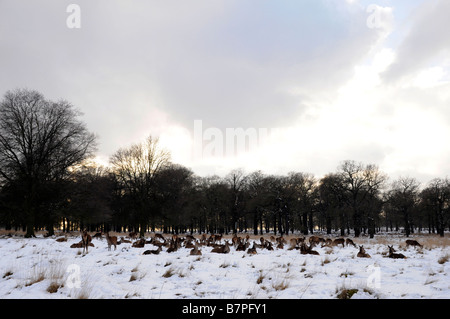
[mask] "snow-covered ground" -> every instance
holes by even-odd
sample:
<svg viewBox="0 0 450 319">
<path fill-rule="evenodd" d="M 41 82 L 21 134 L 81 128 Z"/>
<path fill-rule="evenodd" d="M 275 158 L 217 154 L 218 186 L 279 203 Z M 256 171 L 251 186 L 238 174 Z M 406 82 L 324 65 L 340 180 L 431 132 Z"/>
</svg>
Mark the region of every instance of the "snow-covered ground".
<svg viewBox="0 0 450 319">
<path fill-rule="evenodd" d="M 133 248 L 130 243 L 118 245 L 116 250 L 108 251 L 106 240 L 93 239 L 94 247 L 90 247 L 88 254 L 83 255 L 80 248 L 70 248 L 71 244 L 80 242 L 80 236 L 68 237 L 67 242 L 58 242 L 53 238 L 44 238 L 0 237 L 0 298 L 151 298 L 172 299 L 176 298 L 261 299 L 335 298 L 346 295 L 354 298 L 450 298 L 450 252 L 448 234 L 443 239 L 436 236 L 412 236 L 423 244 L 423 248 L 405 247 L 405 236 L 378 235 L 375 239 L 363 238 L 354 239 L 356 244 L 363 245 L 370 258 L 357 258 L 358 249 L 354 247 L 314 247 L 321 255 L 303 255 L 297 250 L 288 250 L 288 244 L 282 249 L 257 249 L 257 255 L 250 255 L 246 252 L 236 251 L 232 246 L 230 254 L 217 254 L 211 252 L 212 247 L 202 246 L 202 256 L 190 256 L 189 249 L 183 247 L 176 252 L 168 253 L 165 247 L 159 255 L 143 255 L 144 250 L 157 248 L 149 243 L 143 248 Z M 405 255 L 407 259 L 387 259 L 388 244 L 393 245 L 397 252 Z"/>
</svg>

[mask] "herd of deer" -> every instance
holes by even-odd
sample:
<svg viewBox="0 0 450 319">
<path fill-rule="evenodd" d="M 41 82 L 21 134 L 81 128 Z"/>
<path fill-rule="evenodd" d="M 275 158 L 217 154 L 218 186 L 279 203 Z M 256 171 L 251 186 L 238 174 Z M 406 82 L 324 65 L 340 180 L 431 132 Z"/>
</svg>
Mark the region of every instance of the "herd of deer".
<svg viewBox="0 0 450 319">
<path fill-rule="evenodd" d="M 176 251 L 182 247 L 190 249 L 190 255 L 202 255 L 199 246 L 203 246 L 212 247 L 211 253 L 226 254 L 230 252 L 230 247 L 234 247 L 236 251 L 247 251 L 248 254 L 257 254 L 257 249 L 261 249 L 274 250 L 273 244 L 276 244 L 276 249 L 283 249 L 287 242 L 283 237 L 278 237 L 270 236 L 269 240 L 260 237 L 259 245 L 255 239 L 250 249 L 250 238 L 247 234 L 245 238 L 234 235 L 231 240 L 231 245 L 227 239 L 224 244 L 221 244 L 222 239 L 222 235 L 210 235 L 202 234 L 199 240 L 190 235 L 183 237 L 176 235 L 172 235 L 169 239 L 160 234 L 156 234 L 148 240 L 141 238 L 133 242 L 122 237 L 119 242 L 117 236 L 111 236 L 106 231 L 105 236 L 108 246 L 109 251 L 113 245 L 115 251 L 118 244 L 125 243 L 132 243 L 132 247 L 138 248 L 142 248 L 147 244 L 151 244 L 158 247 L 157 249 L 144 251 L 142 255 L 158 254 L 162 251 L 162 247 L 167 247 L 166 252 L 170 253 Z M 295 238 L 290 239 L 288 250 L 298 249 L 301 254 L 305 254 L 320 255 L 313 247 L 320 244 L 323 247 L 330 247 L 342 245 L 342 247 L 351 246 L 358 248 L 356 244 L 349 238 L 326 239 L 313 235 L 308 238 L 309 245 L 305 237 Z M 93 247 L 92 238 L 102 239 L 102 233 L 97 233 L 93 236 L 89 235 L 87 231 L 83 231 L 81 235 L 81 242 L 71 245 L 71 248 L 83 248 L 83 254 L 88 253 L 88 246 Z M 389 252 L 387 257 L 397 259 L 402 259 L 406 258 L 403 254 L 395 253 L 393 246 L 388 245 Z M 364 258 L 370 258 L 371 256 L 365 252 L 364 246 L 360 245 L 357 257 Z M 416 246 L 423 247 L 416 240 L 406 240 L 406 246 Z M 131 239 L 137 239 L 138 233 L 130 233 L 128 237 Z"/>
</svg>

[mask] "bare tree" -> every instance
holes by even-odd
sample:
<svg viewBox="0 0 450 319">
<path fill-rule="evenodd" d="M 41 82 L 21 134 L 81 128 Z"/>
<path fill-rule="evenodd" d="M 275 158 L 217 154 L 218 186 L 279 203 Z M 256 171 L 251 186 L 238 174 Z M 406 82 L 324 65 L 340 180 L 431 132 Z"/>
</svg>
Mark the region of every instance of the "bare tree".
<svg viewBox="0 0 450 319">
<path fill-rule="evenodd" d="M 151 206 L 153 203 L 152 198 L 155 188 L 155 176 L 165 167 L 170 163 L 170 153 L 159 146 L 159 139 L 150 136 L 143 142 L 138 144 L 134 144 L 127 148 L 120 149 L 109 159 L 114 173 L 125 194 L 131 197 L 134 204 L 134 208 L 137 222 L 139 223 L 140 233 L 143 236 L 149 221 Z"/>
<path fill-rule="evenodd" d="M 432 180 L 426 188 L 420 194 L 421 198 L 424 203 L 426 208 L 431 210 L 433 219 L 434 218 L 438 234 L 442 237 L 444 237 L 444 231 L 445 227 L 448 222 L 449 218 L 450 196 L 450 180 L 447 178 L 443 179 L 441 178 L 437 178 Z"/>
<path fill-rule="evenodd" d="M 412 216 L 411 216 L 414 209 L 418 203 L 419 199 L 419 189 L 420 185 L 416 179 L 408 177 L 401 177 L 393 182 L 390 189 L 388 193 L 388 205 L 391 210 L 398 213 L 401 217 L 403 219 L 406 237 L 407 235 L 408 237 L 413 229 L 412 221 L 411 220 Z"/>
<path fill-rule="evenodd" d="M 380 201 L 378 197 L 379 193 L 388 177 L 379 170 L 377 166 L 370 164 L 366 165 L 348 160 L 341 164 L 339 173 L 342 179 L 344 189 L 347 194 L 346 196 L 347 204 L 352 211 L 353 215 L 353 224 L 356 238 L 360 235 L 363 226 L 367 226 L 371 237 L 373 237 L 375 226 L 375 215 L 377 212 Z M 367 223 L 364 225 L 364 217 L 367 217 Z M 366 211 L 368 215 L 364 215 Z"/>
<path fill-rule="evenodd" d="M 335 173 L 332 173 L 325 176 L 320 180 L 319 189 L 320 204 L 319 206 L 325 216 L 325 221 L 328 234 L 331 234 L 333 220 L 337 219 L 336 223 L 339 225 L 341 237 L 345 235 L 345 229 L 348 224 L 348 218 L 345 207 L 346 202 L 345 193 L 344 194 L 342 179 L 340 175 Z"/>
<path fill-rule="evenodd" d="M 240 216 L 242 212 L 243 198 L 243 193 L 245 189 L 247 181 L 247 178 L 244 173 L 242 169 L 235 169 L 228 174 L 225 179 L 229 185 L 230 189 L 230 200 L 231 222 L 231 226 L 233 230 L 233 234 L 237 232 L 237 223 Z"/>
<path fill-rule="evenodd" d="M 68 168 L 78 163 L 93 154 L 95 147 L 95 135 L 87 131 L 86 125 L 77 118 L 82 114 L 64 99 L 56 102 L 45 99 L 43 95 L 37 91 L 25 89 L 17 89 L 7 92 L 0 104 L 0 184 L 11 183 L 19 184 L 23 199 L 23 210 L 26 217 L 27 237 L 34 236 L 34 226 L 39 212 L 40 192 L 47 184 L 63 179 L 67 176 Z"/>
</svg>

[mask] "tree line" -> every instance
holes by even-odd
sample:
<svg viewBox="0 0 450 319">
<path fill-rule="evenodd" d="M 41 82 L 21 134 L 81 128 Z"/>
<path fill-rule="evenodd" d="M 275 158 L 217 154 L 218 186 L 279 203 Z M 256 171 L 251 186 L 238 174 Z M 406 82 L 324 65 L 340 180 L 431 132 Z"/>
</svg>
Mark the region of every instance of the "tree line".
<svg viewBox="0 0 450 319">
<path fill-rule="evenodd" d="M 426 231 L 444 236 L 444 231 L 449 228 L 450 180 L 446 178 L 436 178 L 423 186 L 413 177 L 402 177 L 392 182 L 376 165 L 347 160 L 342 162 L 335 171 L 319 178 L 305 172 L 293 172 L 283 175 L 273 175 L 258 171 L 247 173 L 240 169 L 233 170 L 225 176 L 197 176 L 189 168 L 171 162 L 170 153 L 161 148 L 157 138 L 150 136 L 143 142 L 119 149 L 111 156 L 109 166 L 103 167 L 90 160 L 96 151 L 96 138 L 79 119 L 81 113 L 67 101 L 49 101 L 37 90 L 17 89 L 6 93 L 0 104 L 0 228 L 25 230 L 27 237 L 34 236 L 35 231 L 45 229 L 51 236 L 56 229 L 71 231 L 86 229 L 92 231 L 135 231 L 143 235 L 148 231 L 162 231 L 168 233 L 221 233 L 252 232 L 256 234 L 271 232 L 282 235 L 298 231 L 306 235 L 318 230 L 330 233 L 337 230 L 342 236 L 352 233 L 357 237 L 363 233 L 373 237 L 379 230 L 403 230 L 407 236 L 417 231 Z"/>
</svg>

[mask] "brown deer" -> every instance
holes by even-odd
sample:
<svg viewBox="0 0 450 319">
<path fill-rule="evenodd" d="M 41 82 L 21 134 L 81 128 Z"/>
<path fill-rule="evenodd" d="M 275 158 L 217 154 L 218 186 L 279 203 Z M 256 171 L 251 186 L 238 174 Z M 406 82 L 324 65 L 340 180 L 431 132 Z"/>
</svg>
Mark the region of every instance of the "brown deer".
<svg viewBox="0 0 450 319">
<path fill-rule="evenodd" d="M 204 232 L 201 236 L 200 242 L 204 245 L 206 244 L 207 240 L 207 236 Z"/>
<path fill-rule="evenodd" d="M 233 234 L 232 241 L 233 246 L 236 247 L 238 246 L 241 241 L 241 238 L 239 237 L 235 234 Z"/>
<path fill-rule="evenodd" d="M 270 251 L 273 251 L 274 250 L 271 242 L 270 241 L 266 241 L 265 244 L 265 248 Z"/>
<path fill-rule="evenodd" d="M 195 247 L 196 242 L 194 243 L 193 244 L 191 239 L 187 239 L 185 242 L 185 248 L 187 249 L 191 249 Z"/>
<path fill-rule="evenodd" d="M 108 250 L 110 251 L 111 249 L 111 245 L 114 245 L 114 250 L 116 250 L 117 242 L 117 237 L 115 236 L 109 236 L 109 232 L 106 232 L 105 234 L 108 246 Z"/>
<path fill-rule="evenodd" d="M 197 241 L 195 241 L 194 246 L 194 248 L 190 251 L 190 255 L 193 256 L 202 255 L 201 251 L 198 249 L 198 245 Z"/>
<path fill-rule="evenodd" d="M 84 231 L 82 234 L 82 239 L 83 255 L 85 252 L 88 253 L 88 249 L 90 242 L 91 244 L 92 238 L 87 232 L 88 231 Z"/>
<path fill-rule="evenodd" d="M 298 249 L 298 242 L 296 238 L 291 238 L 289 242 L 290 246 L 288 249 L 289 250 Z"/>
<path fill-rule="evenodd" d="M 253 244 L 252 248 L 249 248 L 247 251 L 248 254 L 257 254 L 255 243 L 254 241 Z"/>
<path fill-rule="evenodd" d="M 334 246 L 339 246 L 337 245 L 341 244 L 343 248 L 344 247 L 345 242 L 344 238 L 338 238 L 334 240 L 332 244 Z"/>
<path fill-rule="evenodd" d="M 236 251 L 244 251 L 248 248 L 249 244 L 249 243 L 247 240 L 244 242 L 241 241 L 236 248 Z"/>
<path fill-rule="evenodd" d="M 423 247 L 420 243 L 415 240 L 406 240 L 406 245 L 409 246 L 414 246 L 414 247 L 416 246 Z"/>
<path fill-rule="evenodd" d="M 355 247 L 357 247 L 355 243 L 349 238 L 346 239 L 346 244 L 347 246 L 351 245 Z"/>
<path fill-rule="evenodd" d="M 212 249 L 211 252 L 218 253 L 226 254 L 230 252 L 230 250 L 229 245 L 227 240 L 225 243 L 225 245 L 218 246 Z"/>
<path fill-rule="evenodd" d="M 325 239 L 314 235 L 309 238 L 309 243 L 315 245 L 320 243 L 321 242 L 325 242 Z"/>
<path fill-rule="evenodd" d="M 310 245 L 309 247 L 304 243 L 303 242 L 300 246 L 300 253 L 302 254 L 306 254 L 319 255 L 318 251 L 312 250 L 313 245 Z"/>
<path fill-rule="evenodd" d="M 156 250 L 147 250 L 143 252 L 143 255 L 152 254 L 156 254 L 156 255 L 160 253 L 162 249 L 160 245 Z"/>
<path fill-rule="evenodd" d="M 83 244 L 81 240 L 80 242 L 72 244 L 70 247 L 71 248 L 83 248 Z"/>
<path fill-rule="evenodd" d="M 391 246 L 388 245 L 389 250 L 389 254 L 388 256 L 389 258 L 400 259 L 406 259 L 406 256 L 402 255 L 404 254 L 398 253 L 394 253 L 395 251 L 395 249 Z"/>
<path fill-rule="evenodd" d="M 322 248 L 325 247 L 332 247 L 333 245 L 333 240 L 328 238 L 324 241 L 326 242 L 323 242 L 321 246 Z"/>
<path fill-rule="evenodd" d="M 138 233 L 136 232 L 130 232 L 128 236 L 128 237 L 132 239 L 136 239 L 138 237 Z"/>
<path fill-rule="evenodd" d="M 178 246 L 176 240 L 174 240 L 173 237 L 170 241 L 169 248 L 168 246 L 167 253 L 171 253 L 176 251 L 178 250 Z"/>
<path fill-rule="evenodd" d="M 143 248 L 145 246 L 146 242 L 147 241 L 143 238 L 140 239 L 132 243 L 132 247 L 139 248 Z"/>
<path fill-rule="evenodd" d="M 92 236 L 92 238 L 96 238 L 101 240 L 102 239 L 102 235 L 101 232 L 97 232 L 96 234 Z"/>
<path fill-rule="evenodd" d="M 371 258 L 371 256 L 365 252 L 365 248 L 364 250 L 363 246 L 359 246 L 359 253 L 358 251 L 357 257 L 366 258 Z"/>
</svg>

